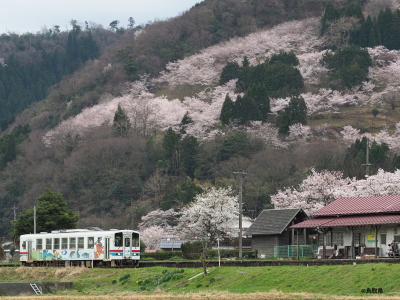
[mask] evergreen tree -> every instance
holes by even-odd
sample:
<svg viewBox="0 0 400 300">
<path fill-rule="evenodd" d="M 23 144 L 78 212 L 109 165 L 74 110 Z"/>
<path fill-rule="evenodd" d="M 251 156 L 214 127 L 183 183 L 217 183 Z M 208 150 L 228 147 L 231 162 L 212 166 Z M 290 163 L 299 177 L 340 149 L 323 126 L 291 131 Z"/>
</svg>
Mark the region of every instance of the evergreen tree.
<svg viewBox="0 0 400 300">
<path fill-rule="evenodd" d="M 228 63 L 223 69 L 220 77 L 219 84 L 222 85 L 230 81 L 230 80 L 238 78 L 240 73 L 240 68 L 238 63 L 236 62 L 228 62 Z"/>
<path fill-rule="evenodd" d="M 181 154 L 182 168 L 185 173 L 192 178 L 194 178 L 195 172 L 197 168 L 197 157 L 199 149 L 199 144 L 196 138 L 192 136 L 188 135 L 188 136 L 184 137 L 181 142 Z"/>
<path fill-rule="evenodd" d="M 294 125 L 292 124 L 300 123 L 304 125 L 307 124 L 306 121 L 307 111 L 307 107 L 304 100 L 301 96 L 293 96 L 290 100 L 289 105 L 282 110 L 280 113 L 277 120 L 277 127 L 279 128 L 279 132 L 284 133 L 288 133 L 289 129 L 289 126 Z"/>
<path fill-rule="evenodd" d="M 17 154 L 15 138 L 13 134 L 10 135 L 8 135 L 4 140 L 3 138 L 3 143 L 5 143 L 5 145 L 1 145 L 1 146 L 4 150 L 4 154 L 2 158 L 2 165 L 5 166 L 8 162 L 12 162 L 16 158 Z"/>
<path fill-rule="evenodd" d="M 183 117 L 180 124 L 179 123 L 180 130 L 180 134 L 182 135 L 186 134 L 186 129 L 189 124 L 193 123 L 193 121 L 189 114 L 188 110 Z"/>
<path fill-rule="evenodd" d="M 335 80 L 339 79 L 342 81 L 342 85 L 349 87 L 360 84 L 364 81 L 367 76 L 368 72 L 370 66 L 372 66 L 372 61 L 369 54 L 367 50 L 355 45 L 351 45 L 342 49 L 339 49 L 334 53 L 329 52 L 324 55 L 321 60 L 321 64 L 327 67 L 330 71 L 331 79 Z"/>
<path fill-rule="evenodd" d="M 268 92 L 264 84 L 258 83 L 260 84 L 255 84 L 246 91 L 247 96 L 248 96 L 256 103 L 261 114 L 261 120 L 262 122 L 266 122 L 268 114 L 268 113 L 272 112 L 270 110 L 270 100 L 268 96 Z"/>
<path fill-rule="evenodd" d="M 280 54 L 274 54 L 270 59 L 269 63 L 272 64 L 282 63 L 283 64 L 293 66 L 297 66 L 299 65 L 299 61 L 297 57 L 293 51 L 289 52 L 290 53 L 281 50 L 279 53 Z"/>
<path fill-rule="evenodd" d="M 386 47 L 391 50 L 396 50 L 400 49 L 400 10 L 395 11 L 392 16 L 391 27 L 389 35 L 389 42 L 388 42 Z"/>
<path fill-rule="evenodd" d="M 220 160 L 227 160 L 232 157 L 240 157 L 245 156 L 248 146 L 248 141 L 246 132 L 242 131 L 236 131 L 236 132 L 227 137 L 224 141 L 219 150 L 219 156 Z"/>
<path fill-rule="evenodd" d="M 321 20 L 321 26 L 322 24 L 321 31 L 321 35 L 324 35 L 326 31 L 329 27 L 331 22 L 339 18 L 340 14 L 338 10 L 336 9 L 332 3 L 328 3 L 325 9 L 324 14 Z"/>
<path fill-rule="evenodd" d="M 377 27 L 379 31 L 380 36 L 382 45 L 388 48 L 389 43 L 390 45 L 391 30 L 394 29 L 390 26 L 392 26 L 392 20 L 393 16 L 392 12 L 390 8 L 387 8 L 385 11 L 381 11 L 378 16 L 377 23 Z"/>
<path fill-rule="evenodd" d="M 50 188 L 46 188 L 45 193 L 37 198 L 38 202 L 36 209 L 36 226 L 37 224 L 36 232 L 51 232 L 52 230 L 67 229 L 72 229 L 76 228 L 76 223 L 80 217 L 73 210 L 67 208 L 67 203 L 60 193 L 54 193 Z M 19 236 L 23 234 L 33 233 L 34 231 L 33 224 L 34 226 L 34 213 L 33 208 L 21 212 L 16 221 L 11 221 L 12 225 L 12 229 L 11 231 L 15 236 Z"/>
<path fill-rule="evenodd" d="M 371 47 L 372 48 L 379 45 L 378 41 L 376 39 L 376 35 L 374 27 L 372 27 L 370 33 L 368 41 L 368 47 Z"/>
<path fill-rule="evenodd" d="M 163 140 L 163 146 L 165 153 L 165 158 L 171 162 L 170 166 L 173 168 L 173 172 L 177 175 L 178 175 L 180 169 L 181 163 L 181 146 L 179 136 L 170 126 L 167 131 L 165 133 Z"/>
<path fill-rule="evenodd" d="M 250 63 L 247 56 L 245 56 L 242 62 L 242 68 L 246 68 L 250 66 Z"/>
<path fill-rule="evenodd" d="M 112 126 L 116 135 L 119 136 L 126 137 L 130 129 L 131 125 L 128 117 L 124 110 L 122 108 L 120 104 L 118 104 L 118 107 L 116 112 L 114 116 L 113 124 Z"/>
<path fill-rule="evenodd" d="M 227 93 L 225 100 L 222 107 L 220 115 L 220 119 L 222 124 L 225 125 L 229 124 L 233 116 L 235 104 L 231 99 Z"/>
</svg>

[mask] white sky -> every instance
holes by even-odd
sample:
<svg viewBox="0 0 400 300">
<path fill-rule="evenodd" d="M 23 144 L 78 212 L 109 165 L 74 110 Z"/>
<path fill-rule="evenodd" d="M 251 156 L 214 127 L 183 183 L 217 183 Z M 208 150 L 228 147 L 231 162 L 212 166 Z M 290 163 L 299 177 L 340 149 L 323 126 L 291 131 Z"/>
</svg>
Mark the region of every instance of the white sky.
<svg viewBox="0 0 400 300">
<path fill-rule="evenodd" d="M 14 32 L 20 34 L 27 32 L 35 33 L 41 30 L 45 25 L 49 30 L 55 25 L 59 25 L 61 30 L 63 31 L 71 27 L 69 23 L 71 19 L 77 20 L 80 25 L 86 21 L 100 24 L 107 28 L 110 23 L 115 20 L 120 20 L 119 27 L 126 27 L 129 17 L 133 17 L 137 25 L 147 23 L 148 21 L 161 20 L 177 16 L 203 0 L 94 0 L 0 0 L 0 34 L 10 32 Z"/>
</svg>

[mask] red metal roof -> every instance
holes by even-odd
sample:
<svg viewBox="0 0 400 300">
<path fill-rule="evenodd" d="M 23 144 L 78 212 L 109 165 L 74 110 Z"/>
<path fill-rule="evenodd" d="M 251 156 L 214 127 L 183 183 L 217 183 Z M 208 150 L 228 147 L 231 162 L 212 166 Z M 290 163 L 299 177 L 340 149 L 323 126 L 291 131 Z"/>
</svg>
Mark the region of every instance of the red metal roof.
<svg viewBox="0 0 400 300">
<path fill-rule="evenodd" d="M 326 224 L 335 219 L 333 218 L 318 218 L 314 219 L 309 219 L 289 227 L 290 228 L 310 228 L 325 227 L 325 226 L 323 225 Z M 326 226 L 326 227 L 330 227 L 331 226 Z"/>
<path fill-rule="evenodd" d="M 400 224 L 400 215 L 371 215 L 367 216 L 348 216 L 332 218 L 318 218 L 307 220 L 303 222 L 294 225 L 289 228 L 305 228 L 328 227 L 355 226 L 379 225 L 388 224 Z"/>
<path fill-rule="evenodd" d="M 400 212 L 400 195 L 388 195 L 386 196 L 358 197 L 344 198 L 339 198 L 312 214 L 312 217 L 327 216 L 332 216 L 355 215 L 377 213 L 389 213 Z"/>
</svg>

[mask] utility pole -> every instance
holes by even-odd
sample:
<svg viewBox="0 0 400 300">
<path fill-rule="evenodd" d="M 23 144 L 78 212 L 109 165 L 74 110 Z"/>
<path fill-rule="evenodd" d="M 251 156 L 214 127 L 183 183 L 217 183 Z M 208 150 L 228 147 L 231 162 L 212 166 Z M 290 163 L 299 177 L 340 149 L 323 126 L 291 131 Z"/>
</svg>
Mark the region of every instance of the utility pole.
<svg viewBox="0 0 400 300">
<path fill-rule="evenodd" d="M 366 164 L 361 164 L 365 166 L 366 166 L 366 176 L 369 176 L 369 168 L 371 165 L 369 162 L 369 140 L 367 137 L 366 141 L 367 139 L 366 148 Z"/>
<path fill-rule="evenodd" d="M 242 237 L 243 233 L 242 218 L 242 191 L 243 179 L 243 175 L 244 175 L 248 174 L 244 172 L 233 172 L 233 174 L 237 175 L 241 175 L 239 179 L 240 180 L 239 199 L 239 259 L 242 259 Z"/>
<path fill-rule="evenodd" d="M 36 206 L 34 206 L 34 234 L 36 234 Z"/>
<path fill-rule="evenodd" d="M 132 219 L 131 222 L 132 222 L 131 226 L 131 230 L 135 229 L 134 228 L 134 211 L 133 204 L 133 200 L 131 200 L 131 215 Z"/>
<path fill-rule="evenodd" d="M 14 210 L 14 221 L 16 221 L 16 210 L 19 208 L 15 206 L 15 204 L 14 202 L 14 207 L 10 208 L 13 210 Z"/>
</svg>

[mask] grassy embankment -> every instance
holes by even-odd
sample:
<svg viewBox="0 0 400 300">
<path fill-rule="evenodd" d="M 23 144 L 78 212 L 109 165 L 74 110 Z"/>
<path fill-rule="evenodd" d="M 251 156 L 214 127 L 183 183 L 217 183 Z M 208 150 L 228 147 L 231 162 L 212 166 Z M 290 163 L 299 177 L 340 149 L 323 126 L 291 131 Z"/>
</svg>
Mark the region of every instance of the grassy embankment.
<svg viewBox="0 0 400 300">
<path fill-rule="evenodd" d="M 187 280 L 203 271 L 199 269 L 176 269 L 159 267 L 131 269 L 41 268 L 1 268 L 0 281 L 16 282 L 69 281 L 74 282 L 74 290 L 57 290 L 53 299 L 62 299 L 66 296 L 85 299 L 94 299 L 101 296 L 110 298 L 116 296 L 126 299 L 167 299 L 173 296 L 174 299 L 184 299 L 191 294 L 192 298 L 205 299 L 265 299 L 330 299 L 350 297 L 349 299 L 362 299 L 368 296 L 378 296 L 393 299 L 400 298 L 400 264 L 390 264 L 383 263 L 377 264 L 321 266 L 309 266 L 253 267 L 249 268 L 239 267 L 217 267 L 209 269 L 210 273 L 207 277 L 201 275 L 193 279 Z M 381 289 L 383 293 L 364 293 L 368 289 Z"/>
</svg>

